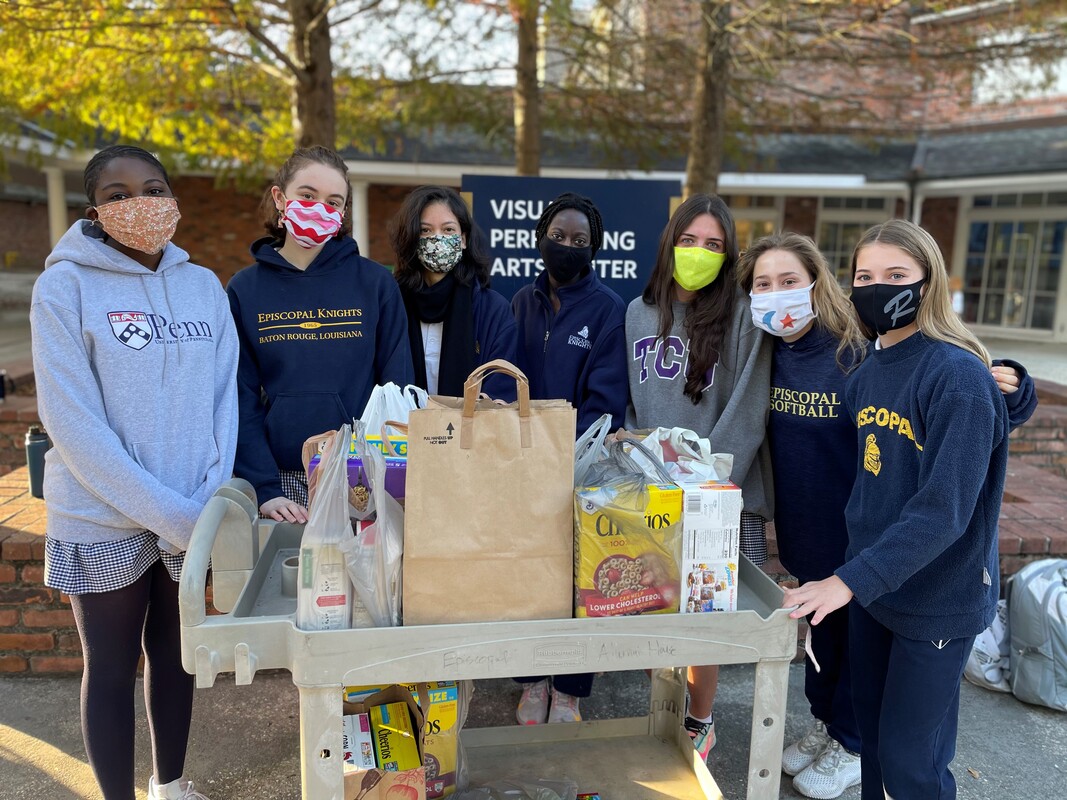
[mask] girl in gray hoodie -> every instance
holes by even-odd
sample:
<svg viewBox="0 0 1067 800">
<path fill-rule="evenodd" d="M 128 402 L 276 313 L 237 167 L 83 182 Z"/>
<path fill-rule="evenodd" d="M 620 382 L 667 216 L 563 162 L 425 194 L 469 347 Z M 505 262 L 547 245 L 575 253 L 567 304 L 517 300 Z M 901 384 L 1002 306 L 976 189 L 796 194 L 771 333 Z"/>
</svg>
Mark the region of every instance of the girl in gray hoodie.
<svg viewBox="0 0 1067 800">
<path fill-rule="evenodd" d="M 84 746 L 105 800 L 134 800 L 134 687 L 139 657 L 145 655 L 144 681 L 154 766 L 148 793 L 149 800 L 193 800 L 206 797 L 183 778 L 194 682 L 181 665 L 177 582 L 194 524 L 206 502 L 232 471 L 237 431 L 236 382 L 238 344 L 225 293 L 212 272 L 189 263 L 187 253 L 170 242 L 180 215 L 166 172 L 157 159 L 139 147 L 115 146 L 100 151 L 86 166 L 87 219 L 76 222 L 56 245 L 35 285 L 30 316 L 39 412 L 55 446 L 46 454 L 45 487 L 48 509 L 45 562 L 45 584 L 69 595 L 84 654 L 81 706 Z"/>
</svg>

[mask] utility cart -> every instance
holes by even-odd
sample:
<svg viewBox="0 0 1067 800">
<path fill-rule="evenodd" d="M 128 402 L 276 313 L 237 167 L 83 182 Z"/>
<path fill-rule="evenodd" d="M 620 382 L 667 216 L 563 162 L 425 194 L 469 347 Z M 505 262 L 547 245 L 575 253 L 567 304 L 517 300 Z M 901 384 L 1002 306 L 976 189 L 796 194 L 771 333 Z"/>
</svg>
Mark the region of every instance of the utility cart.
<svg viewBox="0 0 1067 800">
<path fill-rule="evenodd" d="M 717 800 L 723 796 L 683 728 L 685 682 L 683 665 L 755 663 L 755 684 L 746 798 L 778 799 L 789 665 L 796 652 L 797 624 L 781 606 L 782 593 L 775 583 L 742 556 L 738 612 L 462 624 L 304 632 L 295 627 L 296 599 L 283 592 L 283 563 L 297 554 L 303 526 L 260 521 L 250 485 L 234 479 L 211 497 L 194 530 L 181 580 L 180 595 L 183 664 L 202 689 L 213 685 L 220 672 L 234 672 L 237 685 L 249 685 L 259 669 L 287 669 L 299 691 L 302 795 L 305 800 L 343 800 L 342 686 L 627 670 L 653 668 L 650 713 L 634 718 L 549 725 L 467 729 L 461 733 L 473 785 L 500 778 L 567 777 L 614 800 Z M 206 615 L 205 590 L 209 560 L 213 571 L 213 603 L 222 615 Z"/>
</svg>

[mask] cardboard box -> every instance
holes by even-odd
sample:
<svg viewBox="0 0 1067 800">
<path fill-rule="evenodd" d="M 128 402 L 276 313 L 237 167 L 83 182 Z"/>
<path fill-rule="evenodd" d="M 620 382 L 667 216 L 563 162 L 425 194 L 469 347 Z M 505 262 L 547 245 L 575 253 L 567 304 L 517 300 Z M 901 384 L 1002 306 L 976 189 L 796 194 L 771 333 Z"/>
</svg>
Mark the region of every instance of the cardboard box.
<svg viewBox="0 0 1067 800">
<path fill-rule="evenodd" d="M 385 456 L 385 487 L 387 492 L 397 500 L 403 501 L 405 496 L 407 463 L 406 457 L 399 457 Z M 369 480 L 364 471 L 362 459 L 357 455 L 350 455 L 347 464 L 349 486 L 369 486 Z M 319 465 L 320 457 L 316 455 L 309 460 L 308 471 L 309 477 Z"/>
<path fill-rule="evenodd" d="M 423 761 L 426 772 L 426 796 L 432 800 L 449 796 L 456 791 L 459 746 L 459 688 L 455 681 L 440 681 L 426 683 L 429 706 L 425 711 Z M 349 686 L 344 688 L 344 700 L 349 703 L 358 703 L 387 687 L 381 686 Z M 418 695 L 418 684 L 404 684 L 418 704 L 422 707 Z"/>
<path fill-rule="evenodd" d="M 365 713 L 343 716 L 342 739 L 345 765 L 343 769 L 346 773 L 363 769 L 372 769 L 376 766 L 374 751 L 374 746 L 369 715 Z"/>
<path fill-rule="evenodd" d="M 394 772 L 379 768 L 350 772 L 344 775 L 344 800 L 389 800 L 393 797 L 402 797 L 406 800 L 426 800 L 426 778 L 425 769 L 421 764 L 417 768 Z M 373 706 L 392 703 L 402 703 L 406 705 L 410 718 L 416 744 L 421 757 L 423 750 L 423 729 L 425 720 L 419 705 L 404 686 L 393 685 L 365 697 L 361 703 L 343 703 L 343 711 L 345 715 L 368 713 Z M 427 695 L 426 704 L 430 701 Z"/>
<path fill-rule="evenodd" d="M 682 555 L 680 575 L 681 613 L 700 613 L 716 611 L 733 611 L 737 609 L 738 566 L 740 533 L 740 514 L 743 505 L 741 490 L 729 480 L 682 485 L 685 499 L 682 523 Z"/>
<path fill-rule="evenodd" d="M 576 489 L 574 547 L 575 617 L 590 617 L 677 612 L 679 603 L 678 572 L 681 530 L 682 490 L 674 484 L 652 484 L 647 486 L 648 497 L 645 508 L 640 511 L 626 507 L 628 497 L 612 495 L 613 490 L 593 487 Z"/>
</svg>

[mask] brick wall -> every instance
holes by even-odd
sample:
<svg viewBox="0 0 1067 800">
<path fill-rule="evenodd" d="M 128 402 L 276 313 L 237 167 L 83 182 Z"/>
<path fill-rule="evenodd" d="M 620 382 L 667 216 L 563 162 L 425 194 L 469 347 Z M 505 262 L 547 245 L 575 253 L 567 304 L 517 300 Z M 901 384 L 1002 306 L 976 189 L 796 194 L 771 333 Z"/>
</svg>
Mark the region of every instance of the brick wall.
<svg viewBox="0 0 1067 800">
<path fill-rule="evenodd" d="M 0 203 L 0 268 L 36 271 L 42 270 L 46 258 L 51 250 L 47 204 L 42 203 L 5 200 Z M 70 224 L 83 215 L 84 208 L 73 208 L 68 210 Z"/>
<path fill-rule="evenodd" d="M 26 466 L 25 453 L 25 435 L 30 424 L 40 423 L 35 398 L 9 397 L 0 408 L 0 477 L 18 468 Z"/>
<path fill-rule="evenodd" d="M 56 673 L 80 671 L 82 666 L 80 646 L 68 598 L 61 593 L 44 586 L 44 541 L 45 507 L 43 502 L 26 494 L 27 472 L 23 469 L 0 477 L 0 673 Z"/>
<path fill-rule="evenodd" d="M 932 197 L 924 200 L 922 207 L 921 224 L 936 240 L 944 256 L 946 264 L 951 268 L 954 250 L 957 216 L 959 212 L 959 197 Z"/>
<path fill-rule="evenodd" d="M 368 224 L 369 242 L 358 242 L 363 254 L 372 259 L 386 265 L 393 265 L 395 260 L 388 236 L 388 223 L 398 211 L 404 198 L 416 187 L 410 186 L 371 184 L 368 190 L 368 204 L 370 210 Z"/>
<path fill-rule="evenodd" d="M 1009 449 L 1012 458 L 1022 463 L 1038 467 L 1067 479 L 1067 399 L 1063 395 L 1063 389 L 1037 380 L 1038 387 L 1039 405 L 1029 422 L 1012 432 Z"/>
<path fill-rule="evenodd" d="M 783 230 L 797 233 L 808 236 L 814 239 L 816 235 L 816 224 L 818 209 L 818 199 L 811 197 L 786 197 L 783 212 Z"/>
</svg>

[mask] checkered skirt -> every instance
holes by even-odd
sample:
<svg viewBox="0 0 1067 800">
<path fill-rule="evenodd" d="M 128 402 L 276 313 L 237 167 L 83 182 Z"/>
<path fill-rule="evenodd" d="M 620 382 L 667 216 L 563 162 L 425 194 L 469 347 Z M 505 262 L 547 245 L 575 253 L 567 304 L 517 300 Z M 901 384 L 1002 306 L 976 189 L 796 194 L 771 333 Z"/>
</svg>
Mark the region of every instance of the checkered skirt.
<svg viewBox="0 0 1067 800">
<path fill-rule="evenodd" d="M 185 553 L 176 555 L 162 551 L 158 544 L 158 537 L 149 530 L 139 534 L 115 541 L 92 543 L 77 543 L 62 541 L 46 536 L 45 545 L 45 585 L 71 595 L 99 593 L 125 588 L 142 576 L 158 559 L 162 560 L 171 578 L 177 582 L 180 578 Z"/>
</svg>

